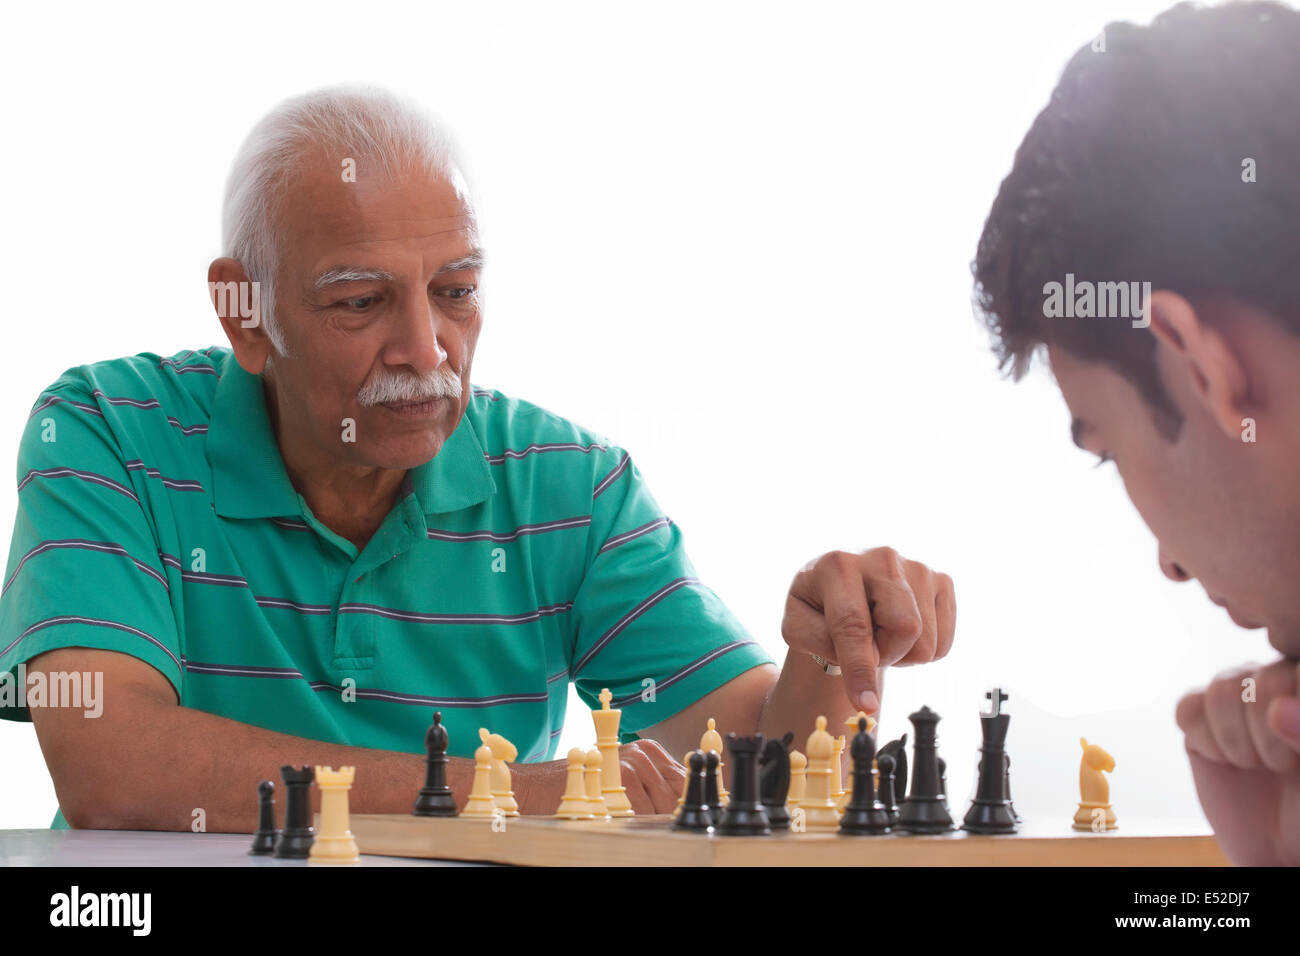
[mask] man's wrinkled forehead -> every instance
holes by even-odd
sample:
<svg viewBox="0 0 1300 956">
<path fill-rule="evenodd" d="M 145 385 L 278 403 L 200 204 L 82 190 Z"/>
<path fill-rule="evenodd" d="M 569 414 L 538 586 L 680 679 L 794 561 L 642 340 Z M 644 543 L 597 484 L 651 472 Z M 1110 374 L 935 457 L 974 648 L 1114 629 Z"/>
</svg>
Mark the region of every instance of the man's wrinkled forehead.
<svg viewBox="0 0 1300 956">
<path fill-rule="evenodd" d="M 421 169 L 406 170 L 394 178 L 380 172 L 368 177 L 362 164 L 352 182 L 326 161 L 317 161 L 300 170 L 286 185 L 283 206 L 283 227 L 296 243 L 337 248 L 388 242 L 436 242 L 461 237 L 477 245 L 477 223 L 459 173 L 435 173 Z"/>
</svg>

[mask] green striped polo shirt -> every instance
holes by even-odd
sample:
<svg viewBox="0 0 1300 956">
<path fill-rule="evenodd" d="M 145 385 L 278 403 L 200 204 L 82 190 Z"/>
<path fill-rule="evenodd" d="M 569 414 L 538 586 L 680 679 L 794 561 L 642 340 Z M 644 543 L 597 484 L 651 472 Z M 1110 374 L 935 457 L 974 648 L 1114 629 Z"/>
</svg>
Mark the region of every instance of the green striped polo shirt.
<svg viewBox="0 0 1300 956">
<path fill-rule="evenodd" d="M 442 710 L 453 756 L 471 757 L 483 726 L 510 739 L 524 761 L 553 760 L 565 717 L 568 683 L 595 709 L 601 688 L 611 688 L 625 740 L 678 712 L 739 674 L 771 659 L 714 593 L 697 579 L 677 525 L 663 514 L 626 450 L 532 403 L 475 385 L 465 414 L 436 457 L 406 474 L 397 503 L 362 550 L 321 524 L 289 480 L 268 417 L 260 377 L 247 374 L 224 347 L 161 356 L 146 353 L 69 369 L 38 398 L 21 441 L 17 471 L 18 509 L 0 600 L 0 669 L 17 685 L 19 664 L 54 647 L 83 646 L 125 652 L 152 665 L 169 679 L 182 705 L 288 734 L 334 743 L 420 753 L 433 710 Z M 31 720 L 22 694 L 0 707 L 5 719 Z"/>
</svg>

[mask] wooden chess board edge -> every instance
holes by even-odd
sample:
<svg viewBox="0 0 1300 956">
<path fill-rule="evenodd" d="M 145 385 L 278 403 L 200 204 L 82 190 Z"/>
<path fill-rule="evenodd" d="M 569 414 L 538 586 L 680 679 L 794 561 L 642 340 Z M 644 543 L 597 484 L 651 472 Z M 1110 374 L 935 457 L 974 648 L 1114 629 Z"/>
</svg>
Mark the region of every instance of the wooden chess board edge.
<svg viewBox="0 0 1300 956">
<path fill-rule="evenodd" d="M 490 820 L 461 818 L 422 818 L 399 815 L 352 815 L 351 827 L 362 854 L 538 866 L 812 866 L 1228 866 L 1212 836 L 1147 836 L 1116 833 L 983 837 L 957 833 L 935 836 L 848 837 L 837 834 L 781 834 L 768 837 L 710 837 L 668 830 L 669 817 L 647 817 L 599 822 L 561 821 L 543 817 L 508 818 L 495 830 Z"/>
</svg>

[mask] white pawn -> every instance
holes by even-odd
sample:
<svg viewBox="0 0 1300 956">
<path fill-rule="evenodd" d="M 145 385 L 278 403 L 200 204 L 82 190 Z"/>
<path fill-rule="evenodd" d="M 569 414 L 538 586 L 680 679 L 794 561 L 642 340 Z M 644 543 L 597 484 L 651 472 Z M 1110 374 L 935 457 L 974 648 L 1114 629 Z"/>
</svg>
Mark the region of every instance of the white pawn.
<svg viewBox="0 0 1300 956">
<path fill-rule="evenodd" d="M 565 791 L 561 802 L 554 816 L 563 819 L 593 819 L 593 815 L 587 795 L 584 779 L 586 753 L 580 748 L 572 748 L 568 754 L 568 766 Z"/>
<path fill-rule="evenodd" d="M 714 718 L 709 718 L 707 722 L 707 728 L 701 738 L 699 752 L 706 755 L 710 750 L 718 752 L 719 758 L 716 773 L 716 782 L 718 793 L 719 806 L 726 806 L 729 801 L 729 794 L 724 784 L 722 756 L 725 752 L 722 737 L 716 729 L 716 722 Z"/>
<path fill-rule="evenodd" d="M 475 772 L 471 792 L 467 803 L 460 816 L 475 818 L 493 818 L 496 812 L 496 804 L 493 798 L 491 782 L 492 768 L 492 749 L 485 744 L 475 750 Z"/>
<path fill-rule="evenodd" d="M 585 789 L 590 810 L 595 819 L 611 819 L 602 790 L 602 766 L 604 758 L 599 749 L 594 748 L 586 753 L 584 779 Z"/>
</svg>

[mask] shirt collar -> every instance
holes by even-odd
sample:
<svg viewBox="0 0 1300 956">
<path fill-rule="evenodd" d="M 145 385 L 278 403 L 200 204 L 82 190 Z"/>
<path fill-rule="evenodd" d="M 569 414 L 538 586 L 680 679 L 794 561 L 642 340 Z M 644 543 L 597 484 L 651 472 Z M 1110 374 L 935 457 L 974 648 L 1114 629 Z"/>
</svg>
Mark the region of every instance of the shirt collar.
<svg viewBox="0 0 1300 956">
<path fill-rule="evenodd" d="M 408 472 L 409 487 L 414 491 L 422 512 L 429 514 L 454 512 L 481 503 L 497 491 L 486 454 L 467 408 L 452 434 L 433 458 Z"/>
<path fill-rule="evenodd" d="M 247 518 L 300 515 L 302 511 L 297 494 L 289 479 L 272 430 L 262 389 L 262 378 L 245 372 L 232 355 L 227 356 L 217 387 L 207 440 L 207 456 L 211 467 L 214 511 L 222 517 Z"/>
<path fill-rule="evenodd" d="M 248 518 L 301 515 L 303 507 L 287 473 L 268 415 L 261 376 L 247 373 L 230 355 L 218 383 L 207 438 L 207 455 L 212 471 L 213 508 L 219 516 L 234 518 Z M 452 512 L 480 503 L 497 491 L 487 458 L 467 410 L 441 450 L 429 461 L 408 471 L 402 493 L 415 492 L 421 512 L 428 514 Z"/>
</svg>

